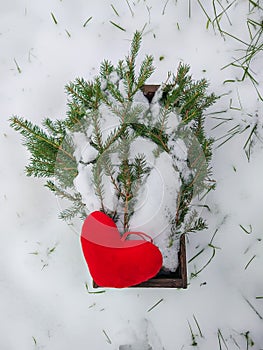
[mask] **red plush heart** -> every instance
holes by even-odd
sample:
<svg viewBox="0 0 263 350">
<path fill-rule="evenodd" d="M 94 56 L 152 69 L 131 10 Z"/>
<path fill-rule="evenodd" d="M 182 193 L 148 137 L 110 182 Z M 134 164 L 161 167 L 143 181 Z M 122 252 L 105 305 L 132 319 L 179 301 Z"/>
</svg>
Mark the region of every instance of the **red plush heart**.
<svg viewBox="0 0 263 350">
<path fill-rule="evenodd" d="M 84 255 L 92 277 L 98 286 L 108 287 L 123 288 L 138 284 L 155 276 L 159 271 L 162 265 L 162 256 L 160 251 L 152 242 L 144 240 L 126 240 L 128 235 L 134 235 L 151 238 L 142 232 L 127 232 L 121 237 L 114 221 L 103 212 L 95 211 L 88 216 L 83 224 L 81 236 L 81 242 Z"/>
</svg>

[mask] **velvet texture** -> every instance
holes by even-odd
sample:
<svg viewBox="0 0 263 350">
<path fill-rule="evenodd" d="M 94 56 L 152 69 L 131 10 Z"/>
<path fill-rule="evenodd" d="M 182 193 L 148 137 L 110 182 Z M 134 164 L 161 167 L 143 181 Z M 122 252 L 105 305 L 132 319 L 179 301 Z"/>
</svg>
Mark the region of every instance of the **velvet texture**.
<svg viewBox="0 0 263 350">
<path fill-rule="evenodd" d="M 136 285 L 153 277 L 158 273 L 162 266 L 162 255 L 158 248 L 150 241 L 144 239 L 126 240 L 127 236 L 133 235 L 142 238 L 146 235 L 141 232 L 130 232 L 124 235 L 125 239 L 122 239 L 116 226 L 113 220 L 101 212 L 97 211 L 90 214 L 86 219 L 82 227 L 81 242 L 83 253 L 91 275 L 97 285 L 104 287 L 122 288 Z"/>
</svg>

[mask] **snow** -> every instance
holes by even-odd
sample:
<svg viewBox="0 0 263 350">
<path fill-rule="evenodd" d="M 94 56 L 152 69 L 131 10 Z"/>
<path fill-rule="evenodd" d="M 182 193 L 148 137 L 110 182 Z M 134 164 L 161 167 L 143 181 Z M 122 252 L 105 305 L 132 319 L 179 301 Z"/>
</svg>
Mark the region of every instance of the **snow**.
<svg viewBox="0 0 263 350">
<path fill-rule="evenodd" d="M 145 232 L 153 237 L 154 242 L 159 248 L 163 256 L 163 266 L 171 271 L 175 271 L 178 265 L 177 254 L 168 254 L 169 250 L 174 251 L 178 251 L 178 239 L 175 238 L 174 245 L 168 250 L 168 245 L 169 237 L 171 230 L 170 218 L 169 214 L 176 212 L 176 201 L 181 182 L 180 183 L 179 173 L 175 171 L 172 165 L 171 158 L 167 153 L 163 152 L 152 164 L 149 164 L 152 170 L 146 180 L 145 184 L 141 187 L 137 202 L 135 206 L 135 212 L 130 221 L 130 229 L 133 231 L 138 231 Z M 147 149 L 141 139 L 139 141 L 143 150 Z"/>
<path fill-rule="evenodd" d="M 100 203 L 98 198 L 96 195 L 93 183 L 92 181 L 93 177 L 92 168 L 92 164 L 87 164 L 87 165 L 80 163 L 78 165 L 78 174 L 74 180 L 74 186 L 77 191 L 81 194 L 82 198 L 82 202 L 86 205 L 87 209 L 87 213 L 98 210 L 100 207 Z"/>
<path fill-rule="evenodd" d="M 249 163 L 243 148 L 251 129 L 236 136 L 219 148 L 214 150 L 213 171 L 218 187 L 207 196 L 205 204 L 210 208 L 210 212 L 204 208 L 202 212 L 209 224 L 208 230 L 188 236 L 187 249 L 188 260 L 194 258 L 188 265 L 188 277 L 189 285 L 187 290 L 163 289 L 142 289 L 108 290 L 100 294 L 89 294 L 84 283 L 91 289 L 91 281 L 81 253 L 78 233 L 57 218 L 59 210 L 56 198 L 43 185 L 44 181 L 24 177 L 24 169 L 29 155 L 21 145 L 21 138 L 9 127 L 8 118 L 16 114 L 38 123 L 45 117 L 64 118 L 67 109 L 64 85 L 79 76 L 91 79 L 98 71 L 98 65 L 105 57 L 115 62 L 126 54 L 133 32 L 146 26 L 140 58 L 146 53 L 154 55 L 156 70 L 149 83 L 157 84 L 166 80 L 168 71 L 174 72 L 180 60 L 190 65 L 194 79 L 207 78 L 210 83 L 209 89 L 222 97 L 212 109 L 213 112 L 226 111 L 212 116 L 233 119 L 212 131 L 218 120 L 210 118 L 207 124 L 207 132 L 218 139 L 235 125 L 253 123 L 257 112 L 260 126 L 262 123 L 262 103 L 249 77 L 242 81 L 242 69 L 232 66 L 221 68 L 243 55 L 247 46 L 228 36 L 221 36 L 215 23 L 215 31 L 211 22 L 206 30 L 207 18 L 197 1 L 143 1 L 111 2 L 119 14 L 119 18 L 108 2 L 103 0 L 96 2 L 60 0 L 42 2 L 33 0 L 20 1 L 10 0 L 1 3 L 0 41 L 1 45 L 0 71 L 1 77 L 0 91 L 1 129 L 0 137 L 1 177 L 1 191 L 0 202 L 2 223 L 0 253 L 0 267 L 1 349 L 62 349 L 67 350 L 84 348 L 117 350 L 125 346 L 134 350 L 141 345 L 155 350 L 220 349 L 220 338 L 222 349 L 250 349 L 248 338 L 254 341 L 252 349 L 259 350 L 263 348 L 262 318 L 263 314 L 262 253 L 263 236 L 262 231 L 262 174 L 263 170 L 262 143 L 256 138 Z M 219 24 L 223 29 L 246 42 L 250 40 L 246 19 L 249 11 L 248 1 L 236 1 L 227 11 L 230 21 L 224 13 Z M 259 92 L 262 93 L 263 74 L 261 64 L 263 55 L 260 50 L 251 64 L 251 71 L 257 79 Z M 213 1 L 201 1 L 209 17 L 213 18 Z M 254 10 L 250 18 L 260 21 L 263 17 Z M 193 277 L 214 255 L 213 259 L 197 276 Z M 108 21 L 120 24 L 126 31 L 120 30 Z M 193 342 L 189 324 L 195 337 L 196 346 L 192 346 Z M 191 17 L 189 17 L 189 3 L 191 3 Z M 57 25 L 52 18 L 51 13 L 56 17 Z M 221 1 L 224 7 L 228 6 L 226 1 Z M 92 16 L 84 28 L 85 21 Z M 258 130 L 262 138 L 261 125 Z"/>
<path fill-rule="evenodd" d="M 89 163 L 96 159 L 98 152 L 95 148 L 91 146 L 89 140 L 86 135 L 85 133 L 79 132 L 73 132 L 71 136 L 73 140 L 75 149 L 74 154 L 73 154 L 77 162 L 85 163 Z"/>
</svg>

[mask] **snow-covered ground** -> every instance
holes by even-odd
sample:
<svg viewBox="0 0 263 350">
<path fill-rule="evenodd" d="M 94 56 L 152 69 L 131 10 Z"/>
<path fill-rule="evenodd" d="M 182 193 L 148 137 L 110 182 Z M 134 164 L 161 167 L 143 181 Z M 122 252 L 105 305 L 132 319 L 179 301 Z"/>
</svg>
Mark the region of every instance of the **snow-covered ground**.
<svg viewBox="0 0 263 350">
<path fill-rule="evenodd" d="M 251 42 L 258 47 L 263 43 L 260 27 L 263 17 L 263 13 L 255 4 L 263 5 L 262 1 L 162 0 L 106 1 L 38 0 L 1 1 L 0 6 L 0 109 L 1 121 L 0 144 L 1 166 L 0 170 L 1 184 L 0 201 L 2 225 L 0 251 L 0 315 L 1 321 L 0 350 L 73 349 L 133 349 L 176 350 L 196 348 L 201 350 L 222 349 L 263 349 L 263 226 L 262 215 L 263 193 L 262 175 L 263 171 L 263 154 L 260 140 L 253 135 L 255 142 L 249 162 L 243 148 L 256 122 L 259 137 L 263 119 L 263 104 L 258 94 L 263 92 L 262 52 L 245 44 Z M 166 80 L 168 71 L 174 71 L 180 61 L 190 64 L 194 79 L 207 78 L 210 83 L 210 89 L 222 97 L 210 112 L 215 112 L 212 117 L 232 119 L 219 127 L 213 129 L 221 120 L 212 119 L 207 124 L 207 132 L 216 138 L 220 138 L 230 129 L 237 126 L 236 130 L 251 126 L 214 151 L 213 163 L 214 177 L 217 181 L 216 190 L 208 195 L 206 203 L 211 210 L 202 212 L 208 222 L 209 230 L 189 235 L 187 247 L 189 285 L 187 290 L 163 289 L 139 289 L 109 290 L 94 295 L 81 252 L 78 235 L 65 223 L 58 220 L 59 204 L 52 194 L 42 186 L 45 182 L 25 177 L 24 170 L 29 155 L 21 144 L 20 136 L 10 129 L 8 119 L 13 115 L 19 115 L 38 123 L 45 117 L 63 118 L 66 112 L 65 84 L 79 76 L 89 79 L 96 74 L 100 62 L 107 57 L 115 63 L 126 54 L 134 31 L 144 28 L 144 37 L 140 57 L 147 53 L 154 55 L 156 70 L 149 83 L 159 83 Z M 242 80 L 243 70 L 232 65 L 222 68 L 245 54 L 247 49 L 254 53 L 249 72 L 259 83 L 255 88 L 249 76 Z"/>
</svg>

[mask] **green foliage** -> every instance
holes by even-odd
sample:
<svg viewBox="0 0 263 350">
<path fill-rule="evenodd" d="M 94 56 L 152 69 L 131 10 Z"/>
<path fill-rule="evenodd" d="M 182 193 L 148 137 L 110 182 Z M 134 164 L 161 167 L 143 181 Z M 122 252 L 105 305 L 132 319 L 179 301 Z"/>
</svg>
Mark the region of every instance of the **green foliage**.
<svg viewBox="0 0 263 350">
<path fill-rule="evenodd" d="M 31 154 L 30 164 L 26 168 L 26 173 L 28 176 L 43 177 L 52 177 L 57 170 L 61 173 L 60 182 L 66 187 L 71 186 L 73 180 L 77 173 L 77 166 L 74 156 L 73 158 L 74 148 L 72 142 L 66 138 L 66 130 L 62 122 L 57 120 L 53 122 L 49 119 L 45 119 L 43 123 L 44 129 L 42 129 L 28 121 L 18 117 L 13 117 L 11 120 L 11 126 L 23 136 L 23 144 L 27 147 Z M 58 161 L 60 165 L 59 169 L 55 169 Z"/>
<path fill-rule="evenodd" d="M 153 57 L 148 55 L 142 61 L 140 68 L 135 66 L 142 39 L 142 33 L 137 31 L 134 35 L 129 54 L 115 66 L 105 59 L 100 66 L 99 75 L 91 82 L 79 77 L 65 87 L 68 98 L 68 111 L 65 119 L 53 121 L 47 117 L 43 122 L 41 128 L 25 119 L 16 117 L 11 118 L 11 126 L 23 136 L 23 142 L 31 154 L 30 162 L 26 169 L 27 175 L 48 178 L 46 186 L 58 196 L 72 202 L 73 206 L 60 214 L 62 219 L 71 219 L 75 216 L 84 217 L 86 209 L 81 197 L 74 187 L 74 180 L 78 174 L 78 161 L 74 153 L 75 145 L 71 133 L 80 132 L 86 135 L 91 146 L 97 150 L 97 157 L 91 161 L 94 191 L 100 202 L 100 209 L 115 219 L 120 218 L 121 212 L 124 231 L 129 229 L 129 220 L 133 214 L 137 196 L 151 170 L 147 165 L 145 154 L 141 153 L 131 157 L 130 147 L 133 141 L 141 137 L 154 143 L 159 148 L 155 153 L 156 157 L 163 152 L 172 153 L 171 144 L 181 138 L 185 141 L 188 152 L 188 164 L 192 175 L 186 178 L 183 172 L 178 168 L 181 182 L 181 186 L 177 200 L 177 211 L 171 216 L 172 232 L 171 239 L 175 233 L 193 232 L 207 227 L 202 218 L 192 218 L 191 223 L 185 223 L 186 217 L 191 217 L 190 205 L 193 197 L 211 188 L 209 162 L 211 158 L 213 140 L 206 137 L 204 130 L 204 111 L 216 101 L 215 94 L 207 94 L 208 83 L 205 79 L 194 81 L 189 73 L 191 67 L 180 63 L 175 75 L 169 75 L 170 80 L 162 86 L 160 102 L 160 112 L 158 117 L 154 116 L 149 107 L 146 111 L 142 106 L 133 103 L 135 94 L 144 87 L 147 80 L 154 72 Z M 105 207 L 105 190 L 103 181 L 105 177 L 109 178 L 118 201 L 113 212 Z M 106 106 L 116 120 L 116 126 L 104 139 L 103 134 L 104 121 L 101 108 Z M 169 131 L 168 122 L 172 112 L 179 117 L 180 122 L 177 130 Z M 119 162 L 113 162 L 112 154 L 116 154 Z M 175 169 L 177 159 L 173 156 Z"/>
</svg>

